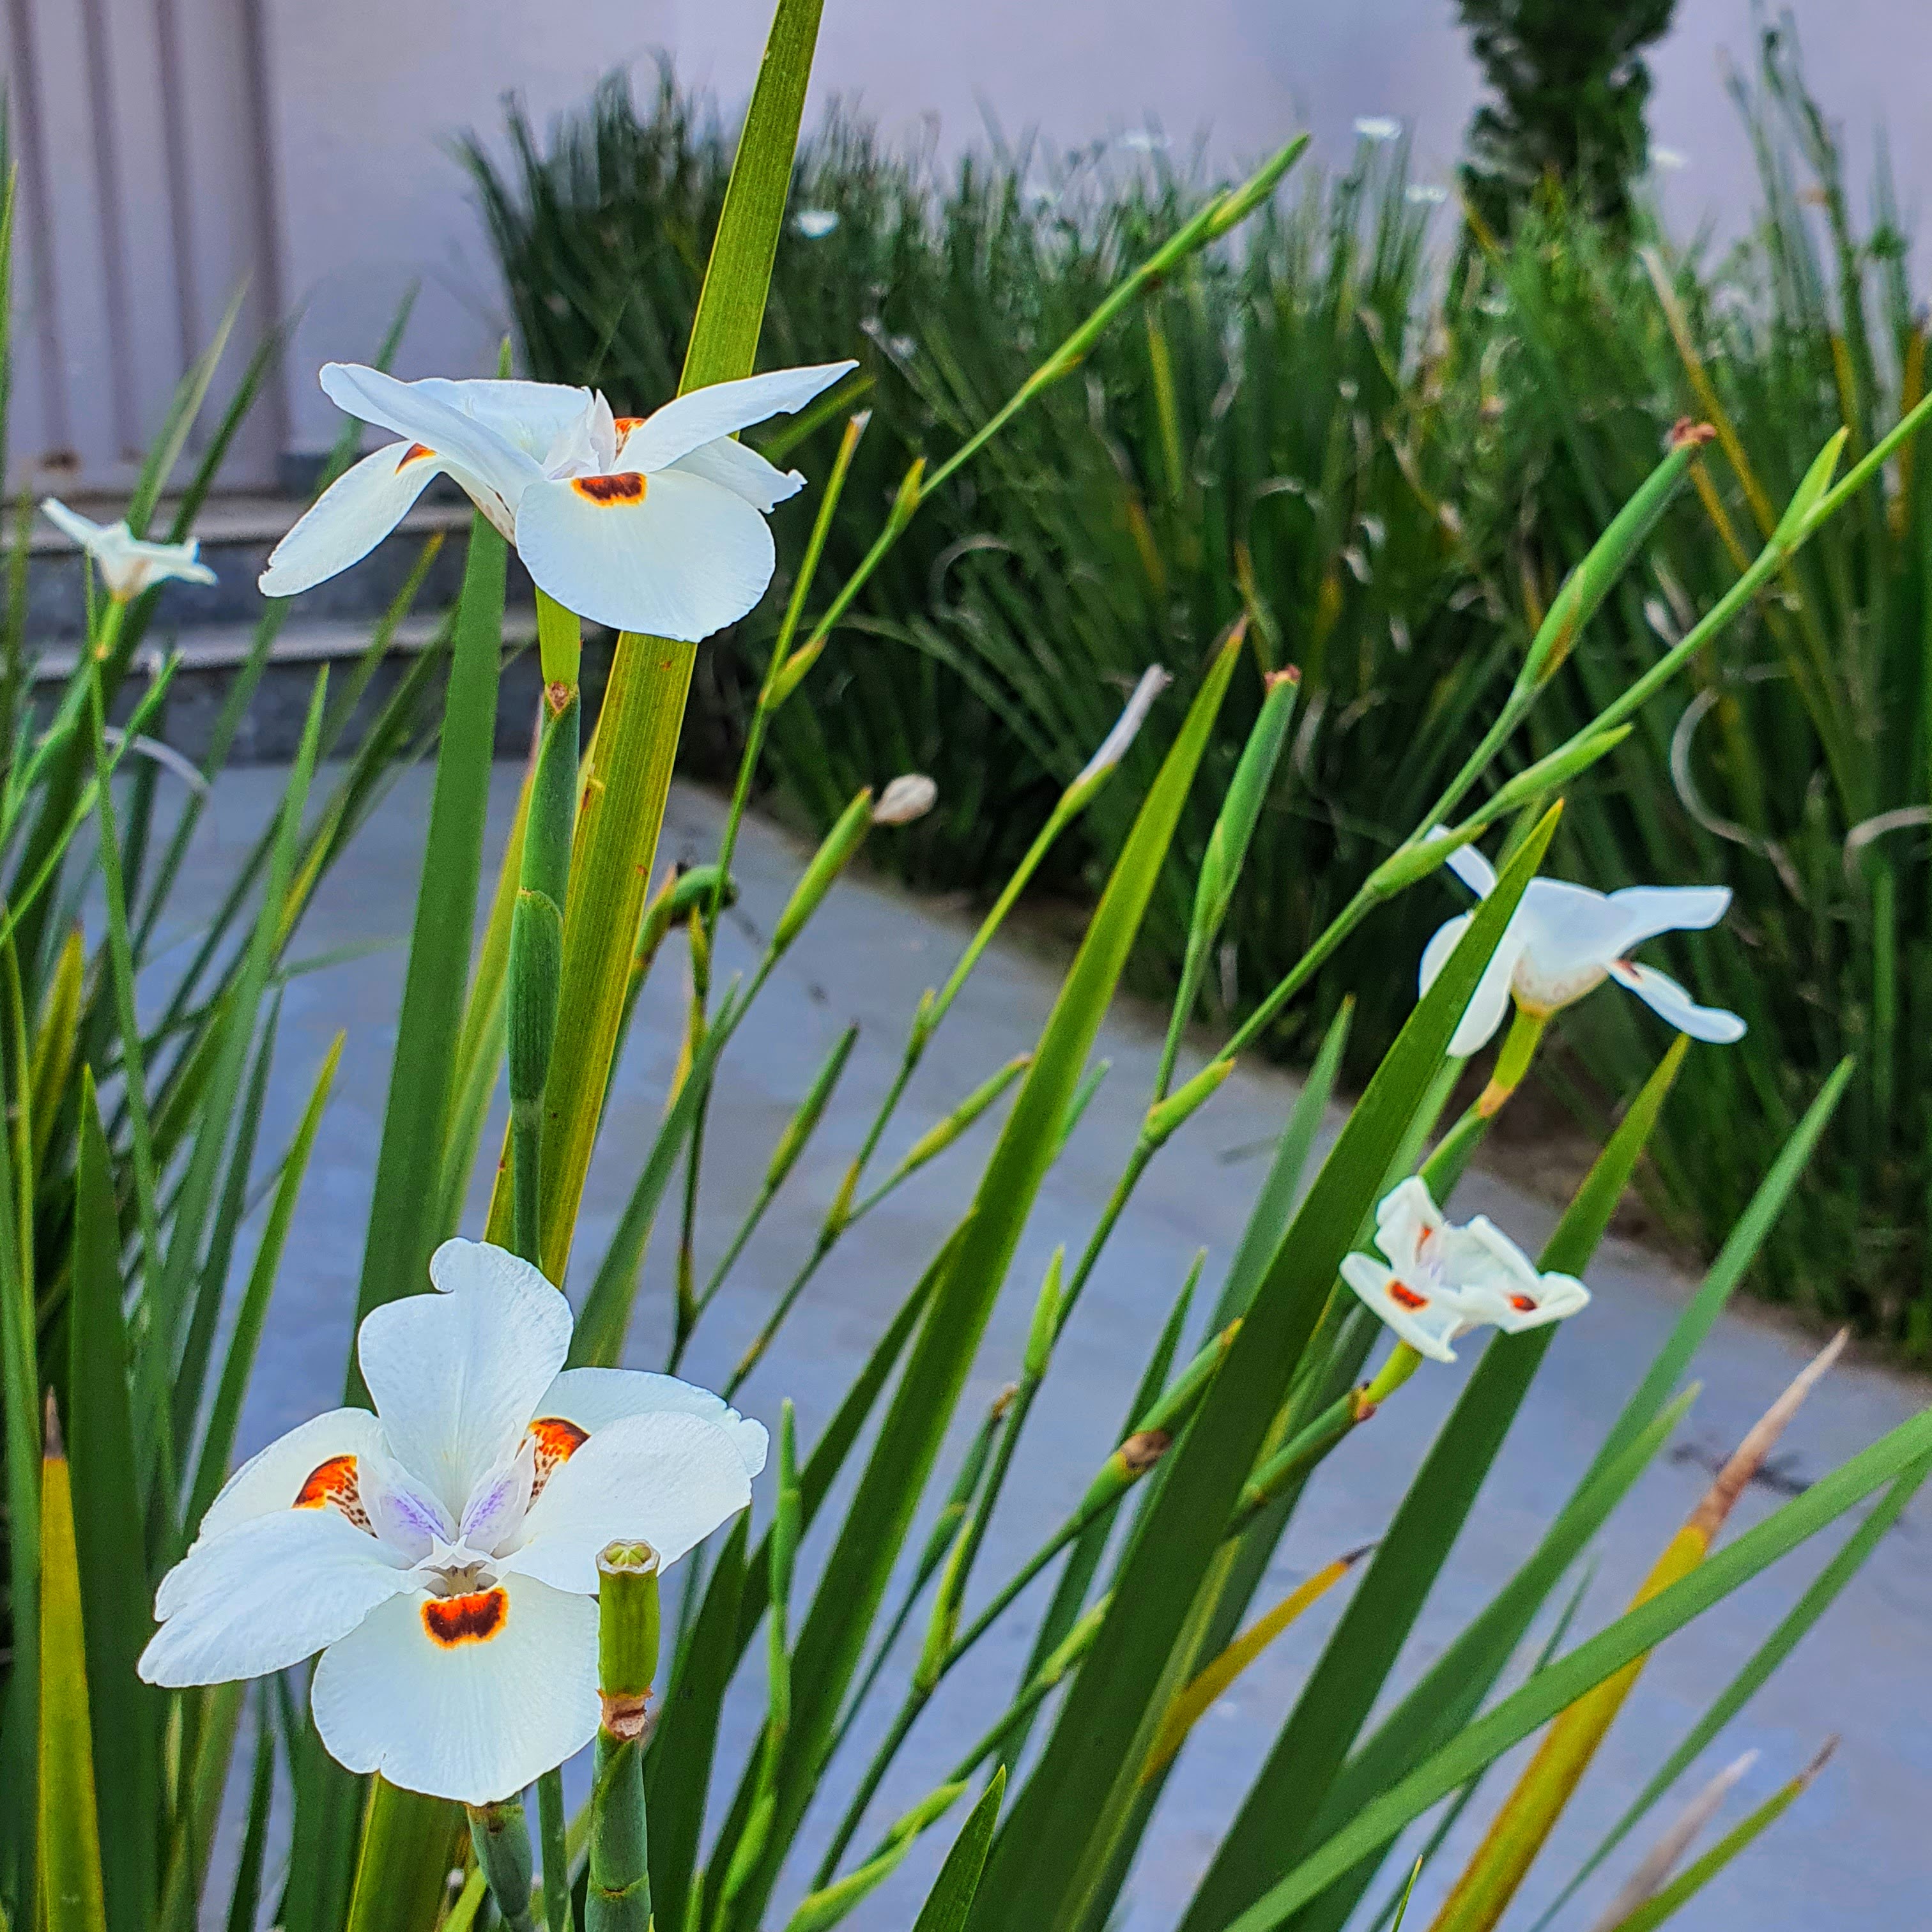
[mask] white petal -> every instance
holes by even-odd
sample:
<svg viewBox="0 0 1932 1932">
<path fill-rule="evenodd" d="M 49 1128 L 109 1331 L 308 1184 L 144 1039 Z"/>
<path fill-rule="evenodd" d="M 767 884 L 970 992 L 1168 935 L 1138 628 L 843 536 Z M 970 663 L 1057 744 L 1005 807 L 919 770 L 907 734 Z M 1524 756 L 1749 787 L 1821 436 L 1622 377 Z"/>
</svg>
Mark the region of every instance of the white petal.
<svg viewBox="0 0 1932 1932">
<path fill-rule="evenodd" d="M 1504 1318 L 1522 1300 L 1540 1303 L 1543 1277 L 1524 1252 L 1486 1216 L 1478 1215 L 1468 1223 L 1446 1231 L 1441 1255 L 1447 1278 L 1454 1282 L 1483 1319 L 1509 1326 Z"/>
<path fill-rule="evenodd" d="M 1536 878 L 1526 889 L 1520 913 L 1528 936 L 1527 948 L 1531 969 L 1538 979 L 1556 983 L 1604 968 L 1622 950 L 1619 942 L 1626 921 L 1607 896 L 1568 881 Z"/>
<path fill-rule="evenodd" d="M 92 550 L 99 542 L 106 538 L 112 526 L 98 523 L 76 512 L 56 497 L 44 498 L 40 506 L 43 514 L 74 542 L 84 550 Z"/>
<path fill-rule="evenodd" d="M 524 1546 L 502 1560 L 501 1570 L 537 1576 L 557 1588 L 593 1593 L 598 1587 L 596 1558 L 613 1540 L 643 1538 L 668 1567 L 750 1502 L 749 1480 L 739 1446 L 724 1427 L 694 1415 L 658 1411 L 615 1420 L 592 1435 L 550 1478 L 526 1520 Z"/>
<path fill-rule="evenodd" d="M 537 1403 L 566 1359 L 572 1327 L 568 1302 L 534 1268 L 500 1248 L 453 1240 L 439 1246 L 429 1265 L 437 1294 L 407 1295 L 375 1310 L 362 1324 L 358 1357 L 393 1456 L 434 1492 L 452 1522 L 458 1522 L 478 1480 L 517 1450 Z"/>
<path fill-rule="evenodd" d="M 1467 1324 L 1465 1315 L 1448 1300 L 1431 1296 L 1418 1309 L 1408 1306 L 1396 1299 L 1394 1275 L 1387 1266 L 1366 1256 L 1353 1252 L 1345 1256 L 1340 1268 L 1344 1281 L 1379 1318 L 1424 1355 L 1446 1363 L 1456 1359 L 1450 1343 Z"/>
<path fill-rule="evenodd" d="M 1478 898 L 1486 898 L 1496 886 L 1496 872 L 1483 854 L 1472 844 L 1459 846 L 1443 862 Z M 1426 836 L 1431 843 L 1450 836 L 1442 828 L 1436 827 Z"/>
<path fill-rule="evenodd" d="M 776 560 L 772 538 L 762 516 L 740 496 L 694 476 L 669 470 L 648 477 L 626 475 L 621 480 L 645 486 L 635 494 L 598 496 L 604 479 L 593 478 L 539 483 L 526 490 L 518 508 L 516 536 L 519 554 L 534 580 L 550 596 L 582 617 L 623 631 L 696 642 L 740 619 L 755 605 L 769 584 Z"/>
<path fill-rule="evenodd" d="M 257 585 L 266 596 L 296 595 L 339 573 L 364 557 L 394 529 L 443 466 L 434 452 L 412 442 L 388 444 L 359 460 L 334 482 L 276 545 Z"/>
<path fill-rule="evenodd" d="M 378 370 L 357 364 L 325 364 L 319 377 L 324 392 L 344 411 L 433 449 L 452 466 L 494 490 L 513 511 L 524 488 L 542 473 L 533 457 L 484 421 L 448 402 L 442 388 L 402 382 Z"/>
<path fill-rule="evenodd" d="M 537 460 L 584 418 L 595 399 L 588 388 L 512 379 L 428 379 L 408 386 L 418 393 L 448 405 L 482 424 L 504 440 Z"/>
<path fill-rule="evenodd" d="M 557 1378 L 538 1406 L 538 1417 L 560 1417 L 591 1434 L 625 1417 L 656 1412 L 692 1414 L 716 1423 L 725 1430 L 737 1447 L 748 1477 L 756 1477 L 765 1467 L 768 1435 L 764 1424 L 741 1415 L 713 1392 L 664 1374 L 601 1367 L 566 1369 Z"/>
<path fill-rule="evenodd" d="M 622 466 L 656 473 L 700 447 L 780 413 L 795 412 L 858 364 L 848 361 L 781 370 L 698 388 L 665 404 L 629 433 L 620 452 Z"/>
<path fill-rule="evenodd" d="M 1730 1011 L 1697 1005 L 1683 987 L 1669 976 L 1652 967 L 1619 961 L 1610 968 L 1612 977 L 1641 999 L 1678 1030 L 1700 1041 L 1727 1045 L 1741 1039 L 1747 1030 L 1744 1020 Z"/>
<path fill-rule="evenodd" d="M 1413 1272 L 1424 1241 L 1430 1236 L 1442 1234 L 1448 1226 L 1420 1177 L 1411 1175 L 1382 1198 L 1376 1207 L 1376 1245 L 1397 1272 Z"/>
<path fill-rule="evenodd" d="M 383 1448 L 382 1432 L 376 1416 L 366 1409 L 346 1407 L 315 1417 L 268 1445 L 234 1473 L 211 1505 L 197 1532 L 203 1540 L 211 1538 L 248 1519 L 290 1508 L 308 1478 L 325 1462 L 345 1454 L 361 1459 L 380 1454 Z"/>
<path fill-rule="evenodd" d="M 355 1628 L 377 1606 L 412 1586 L 409 1573 L 372 1537 L 333 1509 L 284 1510 L 243 1522 L 218 1537 L 202 1540 L 163 1579 L 155 1604 L 162 1625 L 144 1652 L 138 1669 L 144 1681 L 172 1686 L 218 1683 L 268 1674 L 296 1664 Z"/>
<path fill-rule="evenodd" d="M 798 470 L 781 472 L 760 454 L 734 439 L 725 437 L 702 446 L 686 454 L 670 466 L 683 473 L 695 475 L 732 492 L 760 511 L 766 513 L 803 488 L 806 479 Z"/>
<path fill-rule="evenodd" d="M 599 1721 L 596 1680 L 598 1610 L 594 1599 L 557 1592 L 531 1579 L 510 1578 L 484 1608 L 495 1622 L 489 1634 L 446 1643 L 432 1639 L 426 1618 L 454 1600 L 415 1596 L 387 1603 L 324 1654 L 314 1676 L 311 1703 L 319 1735 L 332 1757 L 356 1773 L 377 1772 L 402 1787 L 475 1804 L 508 1798 L 588 1744 Z"/>
<path fill-rule="evenodd" d="M 1609 904 L 1619 918 L 1621 932 L 1617 953 L 1626 953 L 1645 940 L 1668 931 L 1707 929 L 1723 919 L 1732 896 L 1727 887 L 1681 888 L 1643 886 L 1624 889 L 1609 896 Z"/>
<path fill-rule="evenodd" d="M 1448 1051 L 1452 1057 L 1465 1058 L 1477 1051 L 1495 1034 L 1508 1009 L 1511 976 L 1524 942 L 1519 916 L 1511 921 L 1483 975 L 1451 1038 Z M 1426 994 L 1470 925 L 1473 915 L 1464 913 L 1450 920 L 1432 935 L 1423 955 L 1419 976 L 1419 992 Z"/>
</svg>

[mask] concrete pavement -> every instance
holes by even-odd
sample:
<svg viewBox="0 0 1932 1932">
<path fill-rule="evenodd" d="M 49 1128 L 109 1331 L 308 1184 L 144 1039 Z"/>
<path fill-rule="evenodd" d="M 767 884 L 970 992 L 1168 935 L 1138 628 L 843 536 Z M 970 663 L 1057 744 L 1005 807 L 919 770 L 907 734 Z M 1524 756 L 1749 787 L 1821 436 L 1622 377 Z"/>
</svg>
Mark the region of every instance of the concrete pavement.
<svg viewBox="0 0 1932 1932">
<path fill-rule="evenodd" d="M 1733 1822 L 1838 1733 L 1838 1758 L 1795 1810 L 1674 1922 L 1689 1932 L 1924 1926 L 1932 1886 L 1932 1507 L 1922 1496 L 1797 1655 L 1708 1754 L 1703 1774 L 1752 1745 L 1763 1754 L 1725 1814 Z M 714 1103 L 699 1240 L 700 1278 L 736 1228 L 777 1136 L 840 1030 L 856 1021 L 859 1042 L 818 1137 L 748 1248 L 683 1368 L 696 1381 L 721 1382 L 803 1256 L 841 1173 L 894 1070 L 917 994 L 949 971 L 968 925 L 863 877 L 844 881 L 784 963 L 734 1044 Z M 284 1145 L 328 1039 L 346 1028 L 346 1050 L 296 1219 L 243 1427 L 244 1451 L 335 1400 L 350 1328 L 429 790 L 427 769 L 408 773 L 320 893 L 296 954 L 391 938 L 395 946 L 290 982 L 265 1150 Z M 1244 1066 L 1146 1176 L 1063 1343 L 978 1573 L 998 1580 L 1065 1514 L 1106 1450 L 1152 1341 L 1197 1248 L 1209 1251 L 1199 1307 L 1210 1303 L 1295 1088 L 1284 1075 Z M 1405 1683 L 1461 1628 L 1548 1522 L 1693 1285 L 1648 1252 L 1610 1241 L 1590 1272 L 1594 1304 L 1559 1336 L 1402 1663 Z M 916 1274 L 962 1209 L 996 1125 L 990 1120 L 856 1228 L 834 1255 L 740 1401 L 771 1424 L 789 1394 L 808 1444 Z M 1510 1922 L 1526 1924 L 1822 1562 L 1836 1536 L 1811 1546 L 1670 1642 L 1652 1661 Z M 1126 1897 L 1127 1932 L 1170 1927 L 1340 1609 L 1340 1591 L 1268 1652 L 1203 1721 L 1163 1804 Z M 1805 1358 L 1807 1345 L 1748 1310 L 1726 1317 L 1694 1370 L 1706 1385 L 1676 1453 L 1659 1459 L 1600 1538 L 1579 1634 L 1612 1616 L 1708 1480 L 1702 1458 L 1727 1450 Z M 1113 1070 L 1043 1191 L 973 1376 L 934 1498 L 987 1403 L 1016 1372 L 1034 1292 L 1053 1246 L 1082 1243 L 1132 1143 L 1160 1046 L 1148 1016 L 1124 1009 L 1110 1019 L 1100 1047 Z M 1384 1526 L 1478 1348 L 1454 1369 L 1429 1366 L 1327 1466 L 1277 1556 L 1262 1602 Z M 1055 968 L 1017 941 L 992 948 L 935 1040 L 884 1152 L 887 1160 L 1037 1033 L 1058 983 Z M 653 1134 L 682 1018 L 682 962 L 674 944 L 645 990 L 586 1197 L 572 1285 L 581 1292 Z M 934 1784 L 1010 1690 L 1030 1634 L 1022 1619 L 950 1678 L 906 1751 L 861 1840 Z M 1924 1403 L 1925 1386 L 1868 1366 L 1846 1366 L 1814 1394 L 1786 1438 L 1785 1477 L 1818 1477 Z M 225 776 L 174 910 L 180 932 L 208 913 L 283 779 L 266 767 Z M 754 820 L 740 848 L 742 896 L 720 946 L 719 980 L 754 961 L 804 854 L 788 834 Z M 1500 1173 L 1476 1174 L 1457 1198 L 1460 1213 L 1481 1208 L 1533 1252 L 1554 1216 Z M 669 1214 L 648 1258 L 628 1360 L 660 1366 L 669 1326 Z M 850 1923 L 878 1932 L 905 1925 L 952 1828 L 950 1822 Z M 707 794 L 674 793 L 664 855 L 708 857 L 721 808 Z M 1668 1802 L 1562 1922 L 1582 1932 L 1671 1812 Z M 736 1766 L 763 1708 L 754 1668 L 730 1711 L 722 1762 Z M 806 1840 L 814 1862 L 864 1754 L 830 1776 Z M 492 793 L 490 862 L 507 830 L 518 773 L 500 765 Z M 1781 1500 L 1754 1489 L 1733 1517 L 1733 1534 Z M 1457 1834 L 1472 1843 L 1503 1786 L 1498 1778 Z M 881 1696 L 860 1720 L 861 1739 L 876 1738 L 893 1707 Z M 464 1232 L 481 1232 L 481 1191 Z"/>
</svg>

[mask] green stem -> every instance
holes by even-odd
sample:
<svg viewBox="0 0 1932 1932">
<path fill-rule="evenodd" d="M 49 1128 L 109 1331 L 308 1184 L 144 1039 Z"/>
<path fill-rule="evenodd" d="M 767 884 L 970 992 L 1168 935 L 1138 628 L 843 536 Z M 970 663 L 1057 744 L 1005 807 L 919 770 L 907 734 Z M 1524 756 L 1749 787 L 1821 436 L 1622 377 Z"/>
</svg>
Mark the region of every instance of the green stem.
<svg viewBox="0 0 1932 1932">
<path fill-rule="evenodd" d="M 572 1932 L 566 1814 L 560 1768 L 544 1772 L 538 1780 L 539 1833 L 542 1852 L 542 1885 L 547 1932 Z"/>
<path fill-rule="evenodd" d="M 510 1932 L 536 1932 L 532 1908 L 532 1862 L 526 1814 L 520 1796 L 487 1804 L 466 1806 L 472 1849 L 497 1908 Z"/>
</svg>

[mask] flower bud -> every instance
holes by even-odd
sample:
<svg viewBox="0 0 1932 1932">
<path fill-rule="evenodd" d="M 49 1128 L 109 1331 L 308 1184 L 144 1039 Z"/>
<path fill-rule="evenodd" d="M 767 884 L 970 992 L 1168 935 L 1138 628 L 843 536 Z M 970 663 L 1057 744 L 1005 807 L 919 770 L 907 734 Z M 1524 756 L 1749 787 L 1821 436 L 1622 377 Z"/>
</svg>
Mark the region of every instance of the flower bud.
<svg viewBox="0 0 1932 1932">
<path fill-rule="evenodd" d="M 907 824 L 925 815 L 936 802 L 938 794 L 935 781 L 922 773 L 899 775 L 888 783 L 873 806 L 872 816 L 874 824 L 897 826 Z"/>
<path fill-rule="evenodd" d="M 640 1736 L 657 1666 L 660 1639 L 659 1557 L 651 1545 L 640 1540 L 615 1541 L 606 1546 L 596 1560 L 599 1580 L 599 1690 L 603 1729 L 620 1740 Z"/>
</svg>

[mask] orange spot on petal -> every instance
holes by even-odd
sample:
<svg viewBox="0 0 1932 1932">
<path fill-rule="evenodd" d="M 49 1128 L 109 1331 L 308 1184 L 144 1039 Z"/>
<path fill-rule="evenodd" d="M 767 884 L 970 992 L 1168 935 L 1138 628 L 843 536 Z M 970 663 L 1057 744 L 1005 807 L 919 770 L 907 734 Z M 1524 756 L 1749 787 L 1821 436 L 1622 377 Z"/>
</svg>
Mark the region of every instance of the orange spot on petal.
<svg viewBox="0 0 1932 1932">
<path fill-rule="evenodd" d="M 1400 1282 L 1391 1282 L 1389 1293 L 1400 1306 L 1412 1311 L 1420 1310 L 1428 1306 L 1428 1298 L 1413 1291 Z"/>
<path fill-rule="evenodd" d="M 500 1587 L 451 1598 L 426 1599 L 422 1605 L 422 1618 L 429 1638 L 442 1648 L 454 1648 L 467 1643 L 488 1642 L 500 1633 L 507 1619 L 507 1594 Z"/>
<path fill-rule="evenodd" d="M 563 1418 L 538 1418 L 530 1425 L 527 1434 L 535 1447 L 535 1466 L 531 1498 L 532 1503 L 556 1470 L 587 1439 L 589 1432 Z"/>
<path fill-rule="evenodd" d="M 616 434 L 620 441 L 641 425 L 646 418 L 640 416 L 619 416 L 614 418 L 614 424 Z"/>
<path fill-rule="evenodd" d="M 358 1528 L 370 1532 L 370 1524 L 360 1497 L 357 1458 L 352 1454 L 344 1454 L 327 1460 L 314 1469 L 303 1483 L 291 1507 L 316 1510 L 332 1504 Z"/>
<path fill-rule="evenodd" d="M 646 493 L 646 480 L 641 473 L 623 473 L 583 477 L 572 479 L 572 488 L 586 500 L 601 506 L 633 505 L 644 501 Z"/>
<path fill-rule="evenodd" d="M 1536 1312 L 1540 1304 L 1533 1298 L 1524 1294 L 1516 1294 L 1510 1298 L 1511 1306 L 1519 1312 Z"/>
<path fill-rule="evenodd" d="M 398 460 L 397 467 L 399 471 L 410 464 L 434 458 L 437 452 L 430 448 L 419 442 L 411 445 Z"/>
</svg>

